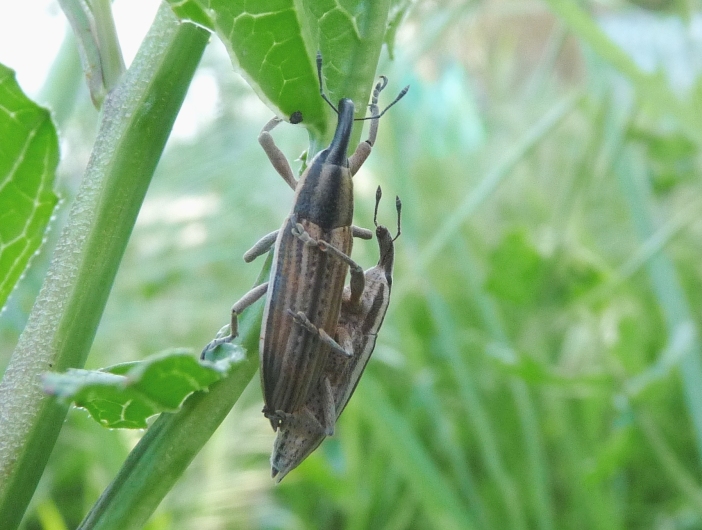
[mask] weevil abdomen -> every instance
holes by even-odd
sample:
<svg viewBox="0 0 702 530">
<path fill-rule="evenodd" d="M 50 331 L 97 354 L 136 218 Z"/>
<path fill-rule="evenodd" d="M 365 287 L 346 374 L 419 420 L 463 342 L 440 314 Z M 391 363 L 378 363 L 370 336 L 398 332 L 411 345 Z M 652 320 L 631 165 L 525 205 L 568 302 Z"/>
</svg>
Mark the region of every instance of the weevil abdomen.
<svg viewBox="0 0 702 530">
<path fill-rule="evenodd" d="M 266 415 L 271 418 L 275 428 L 279 412 L 290 413 L 296 411 L 305 403 L 312 384 L 317 381 L 328 357 L 328 347 L 319 338 L 294 322 L 288 311 L 302 312 L 318 327 L 333 335 L 336 328 L 343 291 L 334 286 L 343 285 L 348 267 L 345 263 L 312 246 L 307 245 L 291 232 L 297 222 L 315 238 L 327 242 L 347 254 L 351 253 L 352 243 L 351 226 L 346 226 L 325 230 L 305 219 L 299 219 L 293 214 L 287 220 L 281 231 L 284 235 L 278 237 L 270 281 L 277 295 L 268 297 L 263 317 L 260 350 L 262 363 L 261 376 L 264 393 Z"/>
</svg>

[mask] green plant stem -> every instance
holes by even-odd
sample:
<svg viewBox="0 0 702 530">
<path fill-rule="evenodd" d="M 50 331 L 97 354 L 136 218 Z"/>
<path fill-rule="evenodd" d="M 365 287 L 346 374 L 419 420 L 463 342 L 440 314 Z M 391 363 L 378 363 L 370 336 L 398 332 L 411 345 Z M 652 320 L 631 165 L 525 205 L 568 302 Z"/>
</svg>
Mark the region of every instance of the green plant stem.
<svg viewBox="0 0 702 530">
<path fill-rule="evenodd" d="M 76 37 L 81 61 L 88 89 L 95 107 L 99 109 L 106 95 L 106 91 L 103 82 L 101 59 L 100 51 L 97 39 L 94 33 L 93 21 L 86 4 L 80 0 L 59 0 L 61 7 L 71 26 Z"/>
<path fill-rule="evenodd" d="M 91 345 L 117 270 L 146 191 L 196 67 L 210 35 L 196 26 L 178 23 L 168 7 L 162 7 L 133 64 L 122 82 L 105 100 L 98 137 L 81 186 L 60 239 L 47 277 L 0 386 L 0 528 L 7 530 L 17 527 L 42 473 L 68 410 L 43 393 L 39 377 L 43 372 L 83 366 Z"/>
<path fill-rule="evenodd" d="M 680 363 L 680 370 L 686 404 L 692 422 L 699 459 L 702 463 L 702 344 L 699 339 L 699 333 L 685 294 L 676 273 L 673 263 L 665 253 L 661 252 L 648 260 L 647 270 L 654 292 L 664 317 L 669 336 L 672 337 L 681 326 L 688 325 L 695 329 L 694 338 Z M 647 240 L 655 231 L 655 223 L 650 209 L 653 202 L 645 167 L 641 161 L 647 159 L 642 156 L 637 156 L 633 147 L 627 147 L 623 152 L 619 163 L 615 168 L 621 186 L 630 208 L 632 219 L 641 240 Z"/>
<path fill-rule="evenodd" d="M 530 475 L 531 495 L 537 518 L 537 527 L 543 530 L 550 530 L 554 528 L 554 510 L 550 492 L 550 479 L 548 471 L 548 460 L 540 432 L 539 415 L 526 382 L 513 375 L 508 381 L 523 432 L 523 442 Z M 465 271 L 464 276 L 467 280 L 466 289 L 475 301 L 484 324 L 492 340 L 502 348 L 513 349 L 501 314 L 496 303 L 485 291 L 481 282 L 476 261 L 470 248 L 463 240 L 455 239 L 454 246 L 459 254 Z"/>
<path fill-rule="evenodd" d="M 374 431 L 381 434 L 377 440 L 380 449 L 391 455 L 389 459 L 407 479 L 407 483 L 412 492 L 428 507 L 427 512 L 436 517 L 436 528 L 449 529 L 469 529 L 475 526 L 472 515 L 465 507 L 452 488 L 447 486 L 445 478 L 425 450 L 403 416 L 395 410 L 383 392 L 381 385 L 371 376 L 363 381 L 363 386 L 365 407 L 364 413 L 374 427 Z"/>
<path fill-rule="evenodd" d="M 111 0 L 92 0 L 92 9 L 95 22 L 96 34 L 100 51 L 102 70 L 102 80 L 106 90 L 111 91 L 118 83 L 125 70 L 125 66 L 117 34 L 111 7 L 112 5 Z"/>
<path fill-rule="evenodd" d="M 76 35 L 84 71 L 91 97 L 96 108 L 100 108 L 107 94 L 116 86 L 124 72 L 125 68 L 112 13 L 110 0 L 93 0 L 89 4 L 82 0 L 58 0 Z"/>
<path fill-rule="evenodd" d="M 507 152 L 500 162 L 485 176 L 478 185 L 467 194 L 455 210 L 441 223 L 432 239 L 418 257 L 416 273 L 419 277 L 440 254 L 456 235 L 464 222 L 488 199 L 519 162 L 523 160 L 542 140 L 558 126 L 561 122 L 580 102 L 582 95 L 577 93 L 564 98 L 557 103 L 519 139 L 511 150 Z"/>
<path fill-rule="evenodd" d="M 240 334 L 238 340 L 246 350 L 246 358 L 234 367 L 226 378 L 210 386 L 208 392 L 196 392 L 187 399 L 178 414 L 163 413 L 149 429 L 131 453 L 113 481 L 103 493 L 79 527 L 82 530 L 125 530 L 142 528 L 159 504 L 230 411 L 258 368 L 258 344 L 263 306 L 262 300 L 246 310 L 240 321 Z M 272 255 L 268 259 L 257 281 L 258 285 L 268 277 Z"/>
<path fill-rule="evenodd" d="M 37 97 L 37 101 L 41 104 L 45 104 L 51 109 L 53 117 L 59 131 L 64 127 L 65 123 L 72 113 L 80 90 L 83 76 L 80 59 L 77 48 L 76 39 L 71 29 L 67 27 L 66 34 L 48 75 Z"/>
<path fill-rule="evenodd" d="M 702 131 L 696 110 L 691 104 L 682 102 L 671 90 L 664 77 L 657 74 L 648 74 L 642 71 L 630 56 L 608 37 L 606 33 L 601 29 L 591 15 L 581 8 L 575 0 L 545 0 L 553 12 L 563 20 L 573 32 L 597 54 L 630 80 L 637 90 L 652 109 L 656 109 L 674 116 L 683 125 L 690 136 L 698 145 L 702 144 Z"/>
</svg>

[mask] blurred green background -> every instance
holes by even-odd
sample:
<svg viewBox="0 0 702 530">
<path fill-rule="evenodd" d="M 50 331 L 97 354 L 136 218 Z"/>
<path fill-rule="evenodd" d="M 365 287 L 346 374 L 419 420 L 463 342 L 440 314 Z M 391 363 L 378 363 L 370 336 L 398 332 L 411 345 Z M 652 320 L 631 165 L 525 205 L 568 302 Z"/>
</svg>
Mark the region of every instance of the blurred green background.
<svg viewBox="0 0 702 530">
<path fill-rule="evenodd" d="M 702 159 L 702 5 L 694 0 L 644 2 L 487 0 L 416 2 L 398 32 L 392 62 L 384 52 L 379 71 L 391 79 L 384 99 L 411 83 L 409 95 L 382 119 L 375 151 L 355 179 L 356 225 L 371 226 L 376 185 L 384 189 L 379 222 L 394 225 L 394 194 L 403 200 L 403 231 L 398 241 L 393 299 L 373 357 L 333 436 L 277 487 L 271 479 L 268 459 L 275 435 L 260 412 L 262 404 L 258 377 L 149 523 L 149 529 L 460 528 L 702 529 L 702 353 L 697 329 L 702 318 Z M 120 270 L 86 368 L 136 360 L 173 346 L 201 349 L 227 320 L 229 308 L 252 284 L 262 264 L 245 264 L 240 256 L 262 235 L 279 227 L 292 202 L 292 192 L 272 168 L 255 138 L 271 113 L 233 70 L 222 46 L 213 38 L 193 85 L 193 98 L 207 98 L 216 112 L 202 117 L 188 133 L 172 138 L 155 177 Z M 74 528 L 116 472 L 141 433 L 104 430 L 76 408 L 69 415 L 25 523 L 25 528 Z M 46 244 L 0 318 L 0 370 L 5 367 L 40 286 L 52 244 L 80 180 L 95 133 L 96 115 L 81 84 L 73 113 L 57 115 L 63 151 L 60 190 L 64 200 Z M 273 134 L 291 161 L 307 147 L 303 129 L 283 124 Z M 358 241 L 353 256 L 366 269 L 377 262 L 377 243 Z"/>
</svg>

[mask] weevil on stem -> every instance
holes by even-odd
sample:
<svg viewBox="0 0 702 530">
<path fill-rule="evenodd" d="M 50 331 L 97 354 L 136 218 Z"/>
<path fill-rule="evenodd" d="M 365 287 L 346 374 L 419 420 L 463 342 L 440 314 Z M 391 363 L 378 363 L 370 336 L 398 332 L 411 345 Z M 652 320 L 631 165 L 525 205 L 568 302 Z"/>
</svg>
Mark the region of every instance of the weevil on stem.
<svg viewBox="0 0 702 530">
<path fill-rule="evenodd" d="M 294 415 L 278 430 L 271 458 L 272 477 L 279 482 L 317 448 L 329 433 L 323 426 L 331 420 L 332 424 L 336 422 L 352 395 L 375 347 L 378 332 L 381 327 L 389 305 L 394 261 L 394 242 L 401 233 L 400 226 L 401 202 L 396 198 L 398 221 L 397 233 L 393 239 L 387 228 L 377 224 L 377 213 L 381 192 L 378 187 L 374 219 L 380 255 L 378 264 L 364 273 L 365 287 L 360 298 L 354 302 L 350 286 L 345 288 L 335 340 L 323 338 L 330 346 L 331 352 L 321 377 L 302 410 Z"/>
<path fill-rule="evenodd" d="M 284 155 L 275 144 L 269 132 L 282 121 L 276 116 L 262 130 L 259 141 L 275 169 L 295 192 L 293 208 L 280 230 L 264 237 L 244 257 L 249 262 L 273 247 L 274 254 L 269 283 L 250 291 L 232 307 L 231 332 L 230 336 L 213 340 L 203 351 L 203 356 L 219 344 L 232 340 L 237 334 L 237 314 L 266 293 L 259 348 L 261 379 L 264 398 L 264 413 L 275 431 L 306 403 L 308 396 L 317 383 L 329 355 L 329 346 L 320 333 L 313 333 L 292 315 L 302 315 L 317 330 L 333 335 L 336 331 L 347 269 L 352 266 L 351 297 L 359 299 L 363 291 L 363 270 L 350 259 L 353 237 L 372 238 L 372 232 L 352 226 L 353 208 L 353 177 L 369 155 L 377 135 L 378 119 L 408 91 L 407 86 L 390 105 L 380 112 L 377 105 L 380 92 L 385 88 L 388 79 L 383 76 L 374 89 L 370 107 L 371 111 L 371 123 L 368 139 L 360 143 L 354 153 L 347 159 L 347 151 L 354 120 L 354 103 L 344 97 L 335 108 L 324 93 L 322 78 L 322 57 L 318 52 L 317 61 L 320 95 L 338 114 L 337 128 L 329 147 L 317 154 L 297 182 Z"/>
</svg>

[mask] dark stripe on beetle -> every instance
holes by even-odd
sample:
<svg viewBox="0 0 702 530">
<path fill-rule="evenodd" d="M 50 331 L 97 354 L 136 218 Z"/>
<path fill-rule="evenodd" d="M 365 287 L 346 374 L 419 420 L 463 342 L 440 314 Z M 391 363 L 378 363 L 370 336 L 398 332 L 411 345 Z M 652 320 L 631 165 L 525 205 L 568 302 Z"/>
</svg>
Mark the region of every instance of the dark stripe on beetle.
<svg viewBox="0 0 702 530">
<path fill-rule="evenodd" d="M 278 259 L 275 282 L 286 285 L 284 298 L 278 298 L 270 308 L 266 324 L 268 349 L 263 353 L 269 377 L 264 383 L 266 401 L 270 408 L 290 412 L 299 408 L 304 402 L 310 390 L 310 386 L 321 374 L 329 354 L 321 350 L 327 347 L 314 335 L 293 323 L 292 318 L 287 312 L 288 307 L 294 312 L 303 311 L 316 326 L 333 336 L 336 324 L 334 315 L 338 315 L 341 303 L 341 293 L 334 293 L 333 298 L 329 299 L 330 284 L 343 281 L 346 271 L 346 265 L 337 259 L 306 245 L 295 236 L 281 238 L 278 256 L 286 256 L 287 260 Z M 345 252 L 350 252 L 351 240 L 345 229 L 337 233 L 322 231 L 303 221 L 303 226 L 312 232 L 313 237 L 330 241 L 337 246 L 345 241 L 349 248 L 341 248 Z M 289 284 L 294 279 L 318 278 L 312 286 L 301 280 L 297 286 Z M 294 358 L 284 358 L 284 352 L 301 352 Z M 288 221 L 283 229 L 287 235 L 292 228 L 292 222 Z M 318 268 L 328 269 L 326 274 L 318 274 Z M 296 374 L 295 378 L 285 377 L 288 373 Z M 327 312 L 320 313 L 323 307 Z M 306 286 L 305 292 L 299 290 Z"/>
</svg>

